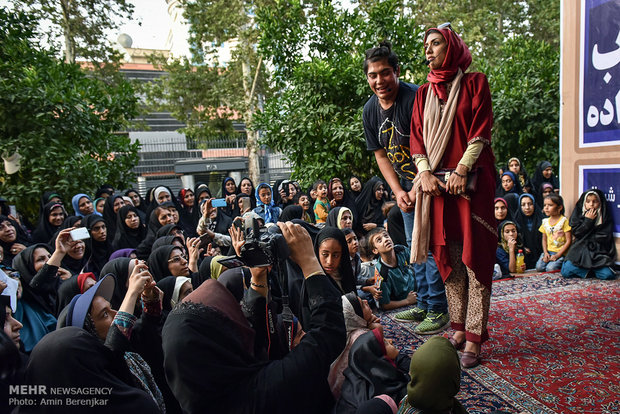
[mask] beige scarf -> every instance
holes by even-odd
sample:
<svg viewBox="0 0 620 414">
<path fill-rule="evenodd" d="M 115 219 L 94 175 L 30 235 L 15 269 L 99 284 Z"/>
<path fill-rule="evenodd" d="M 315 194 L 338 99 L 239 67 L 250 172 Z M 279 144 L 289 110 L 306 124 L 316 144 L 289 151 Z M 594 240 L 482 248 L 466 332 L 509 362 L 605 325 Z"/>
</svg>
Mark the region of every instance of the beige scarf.
<svg viewBox="0 0 620 414">
<path fill-rule="evenodd" d="M 442 116 L 439 98 L 433 93 L 433 88 L 429 86 L 424 109 L 423 130 L 423 140 L 432 174 L 439 164 L 444 154 L 447 145 L 451 138 L 452 126 L 457 106 L 463 73 L 460 69 L 453 80 L 451 89 Z M 413 183 L 416 194 L 416 199 L 413 234 L 412 236 L 411 263 L 422 263 L 426 261 L 429 248 L 431 226 L 430 222 L 431 196 L 423 193 L 420 180 L 420 174 L 417 174 Z"/>
</svg>

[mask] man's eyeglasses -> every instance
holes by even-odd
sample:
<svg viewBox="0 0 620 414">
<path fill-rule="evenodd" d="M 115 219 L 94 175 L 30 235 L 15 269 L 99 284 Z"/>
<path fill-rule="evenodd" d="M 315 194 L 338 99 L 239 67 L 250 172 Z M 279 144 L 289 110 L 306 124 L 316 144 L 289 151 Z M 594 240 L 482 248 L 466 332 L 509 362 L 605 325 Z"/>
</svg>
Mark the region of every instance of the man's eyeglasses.
<svg viewBox="0 0 620 414">
<path fill-rule="evenodd" d="M 177 263 L 182 261 L 183 260 L 187 262 L 188 261 L 188 257 L 184 255 L 180 255 L 172 257 L 168 261 L 168 263 Z"/>
</svg>

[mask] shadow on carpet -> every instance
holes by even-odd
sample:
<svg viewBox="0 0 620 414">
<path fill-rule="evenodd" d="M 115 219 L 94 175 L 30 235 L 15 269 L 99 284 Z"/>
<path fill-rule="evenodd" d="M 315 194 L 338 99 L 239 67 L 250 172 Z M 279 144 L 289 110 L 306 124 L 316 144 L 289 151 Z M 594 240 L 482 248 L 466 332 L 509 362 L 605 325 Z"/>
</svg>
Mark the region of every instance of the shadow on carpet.
<svg viewBox="0 0 620 414">
<path fill-rule="evenodd" d="M 620 280 L 610 281 L 565 279 L 558 273 L 544 273 L 496 282 L 493 286 L 489 325 L 490 339 L 483 347 L 483 363 L 479 367 L 463 371 L 460 392 L 457 396 L 470 413 L 488 413 L 494 409 L 514 413 L 620 413 L 620 301 Z M 429 338 L 412 333 L 415 324 L 399 323 L 392 316 L 401 309 L 380 315 L 387 332 L 404 352 L 410 353 Z"/>
</svg>

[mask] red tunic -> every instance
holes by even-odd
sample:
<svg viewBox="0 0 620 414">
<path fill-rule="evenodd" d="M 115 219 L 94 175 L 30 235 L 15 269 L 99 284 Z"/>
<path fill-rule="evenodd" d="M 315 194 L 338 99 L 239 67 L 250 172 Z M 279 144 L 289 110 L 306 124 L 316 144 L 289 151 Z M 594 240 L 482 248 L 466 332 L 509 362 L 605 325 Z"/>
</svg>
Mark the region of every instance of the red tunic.
<svg viewBox="0 0 620 414">
<path fill-rule="evenodd" d="M 474 271 L 478 280 L 490 289 L 497 245 L 497 231 L 495 227 L 494 209 L 493 204 L 495 188 L 495 180 L 494 155 L 490 146 L 493 117 L 490 91 L 486 77 L 483 73 L 467 73 L 463 77 L 450 139 L 438 168 L 454 169 L 463 156 L 468 144 L 480 140 L 485 144 L 481 154 L 471 170 L 478 169 L 477 191 L 470 195 L 470 199 L 445 193 L 438 197 L 433 197 L 431 208 L 431 232 L 430 249 L 437 263 L 439 271 L 445 282 L 452 270 L 446 240 L 462 242 L 463 246 L 462 260 L 466 266 Z M 427 156 L 423 141 L 423 126 L 424 108 L 430 82 L 419 87 L 414 104 L 411 126 L 410 145 L 412 157 Z"/>
</svg>

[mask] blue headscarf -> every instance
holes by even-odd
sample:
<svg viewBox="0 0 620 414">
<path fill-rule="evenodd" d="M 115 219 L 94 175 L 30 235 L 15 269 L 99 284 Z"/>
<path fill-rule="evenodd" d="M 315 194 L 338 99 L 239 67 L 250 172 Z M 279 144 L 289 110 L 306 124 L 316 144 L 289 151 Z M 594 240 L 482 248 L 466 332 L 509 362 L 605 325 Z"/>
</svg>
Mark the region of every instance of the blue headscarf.
<svg viewBox="0 0 620 414">
<path fill-rule="evenodd" d="M 256 200 L 257 207 L 264 206 L 264 215 L 265 223 L 276 223 L 278 216 L 278 207 L 275 206 L 273 195 L 273 190 L 271 186 L 267 183 L 260 183 L 256 188 L 255 192 Z M 259 195 L 259 190 L 262 188 L 268 188 L 271 192 L 272 197 L 270 203 L 267 205 L 261 201 Z"/>
<path fill-rule="evenodd" d="M 79 217 L 84 217 L 84 213 L 83 215 L 79 210 L 79 200 L 84 197 L 88 198 L 91 202 L 93 202 L 93 210 L 94 210 L 92 214 L 95 214 L 101 216 L 101 215 L 98 211 L 97 213 L 96 207 L 93 201 L 91 197 L 86 194 L 82 193 L 81 193 L 74 195 L 72 199 L 72 206 L 75 212 L 75 215 Z"/>
</svg>

